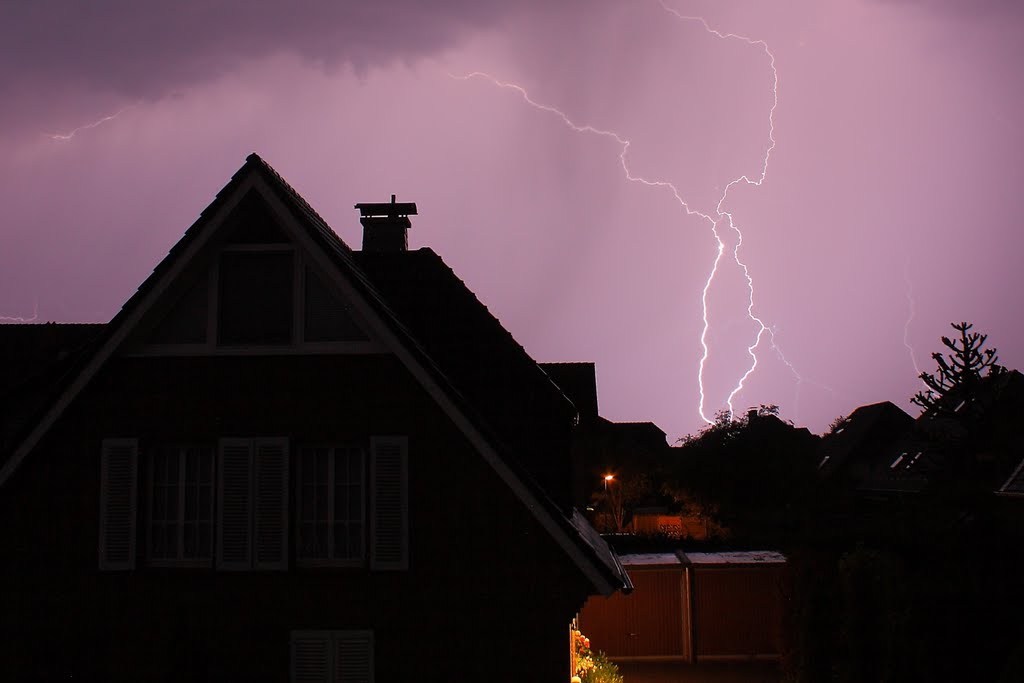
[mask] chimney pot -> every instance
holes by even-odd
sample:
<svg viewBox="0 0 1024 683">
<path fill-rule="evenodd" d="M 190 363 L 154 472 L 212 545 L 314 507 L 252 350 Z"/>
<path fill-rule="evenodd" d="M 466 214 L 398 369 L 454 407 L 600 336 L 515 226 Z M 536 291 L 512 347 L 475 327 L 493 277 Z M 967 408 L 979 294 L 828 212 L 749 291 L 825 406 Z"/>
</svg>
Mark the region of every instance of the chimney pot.
<svg viewBox="0 0 1024 683">
<path fill-rule="evenodd" d="M 362 250 L 373 252 L 404 252 L 408 249 L 407 232 L 411 225 L 408 215 L 417 215 L 416 203 L 396 203 L 396 195 L 392 193 L 390 203 L 361 203 L 354 205 L 360 212 L 360 221 L 363 227 Z"/>
</svg>

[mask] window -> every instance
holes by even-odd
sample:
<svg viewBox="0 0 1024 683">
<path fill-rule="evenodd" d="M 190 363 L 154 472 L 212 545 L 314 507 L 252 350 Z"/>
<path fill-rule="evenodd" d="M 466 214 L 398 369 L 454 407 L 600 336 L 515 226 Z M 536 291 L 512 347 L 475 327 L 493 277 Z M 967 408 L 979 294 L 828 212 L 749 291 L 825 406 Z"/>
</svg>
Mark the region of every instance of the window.
<svg viewBox="0 0 1024 683">
<path fill-rule="evenodd" d="M 173 305 L 165 316 L 149 334 L 149 343 L 158 344 L 204 344 L 207 339 L 207 314 L 209 293 L 208 276 L 204 271 L 195 283 L 191 285 Z"/>
<path fill-rule="evenodd" d="M 291 489 L 288 438 L 224 438 L 216 446 L 193 443 L 159 444 L 142 448 L 142 466 L 137 438 L 104 439 L 100 459 L 100 490 L 99 567 L 104 570 L 134 570 L 137 556 L 152 566 L 211 567 L 221 570 L 284 570 L 289 567 L 291 516 L 294 509 L 295 555 L 303 565 L 358 566 L 376 570 L 406 570 L 409 562 L 408 439 L 404 436 L 371 436 L 368 449 L 351 445 L 302 447 L 295 466 L 295 489 Z"/>
<path fill-rule="evenodd" d="M 289 345 L 293 338 L 293 253 L 289 251 L 224 251 L 220 258 L 218 281 L 218 345 Z"/>
<path fill-rule="evenodd" d="M 157 446 L 150 457 L 148 482 L 147 559 L 154 564 L 186 564 L 191 563 L 208 564 L 212 556 L 213 522 L 213 448 L 204 446 Z"/>
<path fill-rule="evenodd" d="M 373 631 L 368 630 L 346 631 L 295 631 L 291 633 L 290 651 L 291 670 L 290 679 L 292 683 L 373 683 L 374 677 Z"/>
<path fill-rule="evenodd" d="M 312 268 L 305 268 L 304 287 L 305 300 L 304 305 L 304 342 L 366 341 L 367 337 L 353 318 L 350 305 L 335 294 L 317 275 Z"/>
<path fill-rule="evenodd" d="M 356 447 L 305 447 L 300 452 L 297 474 L 298 478 L 297 557 L 311 564 L 362 564 L 365 554 L 365 478 L 363 449 Z"/>
</svg>

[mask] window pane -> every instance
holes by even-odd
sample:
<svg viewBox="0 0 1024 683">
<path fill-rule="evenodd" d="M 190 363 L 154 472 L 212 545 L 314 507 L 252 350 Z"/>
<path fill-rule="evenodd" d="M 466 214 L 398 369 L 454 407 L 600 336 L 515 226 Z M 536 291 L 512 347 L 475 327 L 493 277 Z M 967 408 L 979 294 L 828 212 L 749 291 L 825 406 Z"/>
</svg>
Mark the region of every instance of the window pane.
<svg viewBox="0 0 1024 683">
<path fill-rule="evenodd" d="M 189 344 L 204 343 L 206 339 L 208 289 L 205 271 L 171 308 L 150 334 L 149 343 L 160 344 Z"/>
<path fill-rule="evenodd" d="M 179 524 L 172 522 L 166 525 L 166 532 L 165 536 L 166 544 L 166 557 L 171 558 L 176 558 L 178 555 L 178 540 Z"/>
<path fill-rule="evenodd" d="M 149 530 L 151 559 L 168 560 L 203 559 L 212 557 L 212 523 L 213 485 L 212 481 L 213 449 L 205 447 L 174 447 L 162 446 L 155 450 L 151 462 L 153 487 L 148 493 L 151 500 Z"/>
<path fill-rule="evenodd" d="M 199 487 L 199 507 L 197 519 L 208 522 L 212 519 L 212 487 L 208 485 L 204 485 Z"/>
<path fill-rule="evenodd" d="M 197 548 L 198 556 L 204 558 L 210 558 L 212 555 L 212 524 L 204 522 L 197 525 Z"/>
<path fill-rule="evenodd" d="M 307 268 L 305 272 L 305 321 L 304 340 L 310 342 L 333 341 L 356 341 L 367 340 L 366 336 L 353 320 L 349 306 L 332 292 L 311 269 Z"/>
<path fill-rule="evenodd" d="M 291 252 L 226 252 L 221 255 L 219 277 L 218 344 L 286 344 L 291 342 L 293 318 L 293 258 Z"/>
</svg>

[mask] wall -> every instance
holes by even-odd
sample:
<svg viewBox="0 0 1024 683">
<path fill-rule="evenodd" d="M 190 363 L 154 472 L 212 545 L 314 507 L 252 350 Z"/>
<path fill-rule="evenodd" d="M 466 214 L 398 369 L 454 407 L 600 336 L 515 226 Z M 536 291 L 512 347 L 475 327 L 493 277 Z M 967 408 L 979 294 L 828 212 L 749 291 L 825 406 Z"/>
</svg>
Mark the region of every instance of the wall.
<svg viewBox="0 0 1024 683">
<path fill-rule="evenodd" d="M 376 636 L 377 682 L 418 678 L 512 680 L 568 679 L 564 631 L 590 589 L 570 561 L 394 358 L 382 356 L 305 356 L 153 359 L 127 358 L 114 361 L 83 394 L 0 492 L 0 523 L 5 535 L 0 564 L 0 656 L 7 680 L 75 676 L 75 680 L 287 680 L 289 630 L 372 628 Z M 375 434 L 409 435 L 411 570 L 385 573 L 357 569 L 292 569 L 274 573 L 222 573 L 211 569 L 173 570 L 139 566 L 133 573 L 97 571 L 100 441 L 107 437 L 137 437 L 142 442 L 188 438 L 214 441 L 220 436 L 279 436 L 315 440 L 362 438 Z"/>
</svg>

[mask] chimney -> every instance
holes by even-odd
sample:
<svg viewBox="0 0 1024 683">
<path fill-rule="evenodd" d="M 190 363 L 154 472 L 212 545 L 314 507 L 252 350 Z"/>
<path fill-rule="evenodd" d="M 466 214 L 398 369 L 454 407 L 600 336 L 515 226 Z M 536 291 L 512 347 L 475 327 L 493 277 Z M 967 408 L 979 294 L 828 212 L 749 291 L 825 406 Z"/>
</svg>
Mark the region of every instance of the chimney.
<svg viewBox="0 0 1024 683">
<path fill-rule="evenodd" d="M 396 203 L 396 196 L 392 193 L 390 203 L 361 203 L 354 205 L 360 212 L 363 229 L 362 250 L 370 252 L 403 252 L 407 250 L 407 231 L 411 226 L 408 216 L 417 214 L 416 203 Z"/>
</svg>

